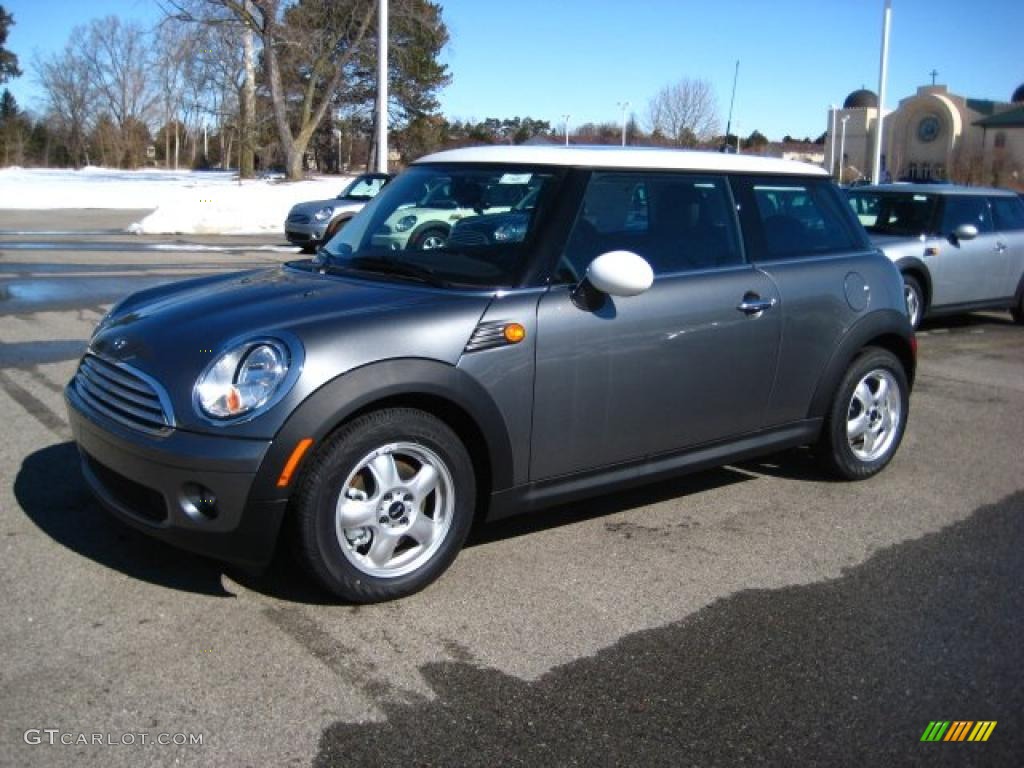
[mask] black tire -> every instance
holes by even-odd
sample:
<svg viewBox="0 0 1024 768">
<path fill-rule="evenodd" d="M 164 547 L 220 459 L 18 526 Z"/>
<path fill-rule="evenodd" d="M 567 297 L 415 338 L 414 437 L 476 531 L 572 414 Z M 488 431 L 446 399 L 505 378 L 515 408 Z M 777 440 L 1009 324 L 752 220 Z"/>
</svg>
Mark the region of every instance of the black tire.
<svg viewBox="0 0 1024 768">
<path fill-rule="evenodd" d="M 305 242 L 300 248 L 300 254 L 314 254 L 319 244 L 316 242 Z"/>
<path fill-rule="evenodd" d="M 412 239 L 410 245 L 413 250 L 427 250 L 442 247 L 447 240 L 448 236 L 448 231 L 440 227 L 431 227 L 416 234 Z M 440 239 L 441 245 L 433 245 Z"/>
<path fill-rule="evenodd" d="M 914 275 L 904 274 L 903 277 L 905 301 L 912 328 L 916 331 L 919 327 L 923 318 L 926 307 L 925 302 L 925 295 L 920 282 Z M 912 301 L 916 308 L 916 313 L 912 307 Z"/>
<path fill-rule="evenodd" d="M 316 581 L 342 599 L 357 603 L 379 602 L 406 596 L 422 589 L 438 578 L 451 565 L 471 528 L 477 496 L 472 462 L 465 447 L 453 430 L 434 416 L 416 409 L 392 408 L 366 414 L 341 427 L 317 452 L 301 478 L 293 503 L 298 559 Z M 419 451 L 430 455 L 439 479 L 435 490 L 412 502 L 416 466 L 406 462 L 398 449 L 404 445 L 406 451 Z M 396 460 L 400 478 L 404 466 L 405 480 L 365 492 L 378 477 L 364 461 L 376 453 Z M 375 509 L 368 524 L 338 532 L 335 524 L 344 498 Z M 413 557 L 404 567 L 416 566 L 410 572 L 386 573 L 370 560 L 378 538 L 399 542 L 389 563 L 401 563 L 402 557 Z M 415 524 L 425 521 L 444 529 L 428 546 L 415 538 Z M 407 491 L 410 502 L 406 512 L 394 512 L 394 506 L 402 507 L 401 495 Z M 349 537 L 367 537 L 361 544 Z M 363 498 L 353 498 L 350 494 L 363 494 Z M 423 513 L 431 507 L 433 516 Z M 362 483 L 362 491 L 353 487 Z"/>
<path fill-rule="evenodd" d="M 1017 324 L 1024 324 L 1024 293 L 1022 293 L 1015 307 L 1012 307 L 1010 311 L 1013 319 Z"/>
<path fill-rule="evenodd" d="M 867 347 L 853 360 L 838 387 L 824 425 L 817 452 L 826 470 L 846 480 L 862 480 L 875 475 L 885 467 L 896 453 L 904 434 L 909 413 L 909 387 L 903 366 L 896 356 L 887 350 L 875 347 Z M 861 397 L 854 399 L 859 385 L 864 382 L 871 397 L 879 392 L 871 389 L 871 383 L 886 380 L 887 387 L 897 386 L 898 392 L 893 400 L 887 400 L 888 405 L 875 405 L 874 413 L 864 408 Z M 859 437 L 857 428 L 851 431 L 848 427 L 862 415 L 871 426 Z M 877 445 L 869 446 L 868 439 L 879 441 Z M 898 414 L 894 414 L 892 408 L 898 402 Z M 884 430 L 888 419 L 891 429 Z M 880 427 L 878 432 L 873 431 L 876 426 Z"/>
</svg>

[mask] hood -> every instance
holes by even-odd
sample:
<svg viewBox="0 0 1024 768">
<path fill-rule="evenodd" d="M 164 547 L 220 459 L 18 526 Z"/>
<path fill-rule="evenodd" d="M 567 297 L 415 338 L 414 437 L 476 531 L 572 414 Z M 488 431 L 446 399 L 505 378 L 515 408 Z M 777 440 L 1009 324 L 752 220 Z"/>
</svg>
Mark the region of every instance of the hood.
<svg viewBox="0 0 1024 768">
<path fill-rule="evenodd" d="M 342 198 L 333 198 L 331 199 L 301 202 L 295 205 L 289 210 L 289 216 L 296 214 L 303 214 L 311 216 L 324 207 L 330 207 L 334 209 L 334 214 L 341 212 L 356 211 L 365 206 L 366 201 L 353 201 Z"/>
<path fill-rule="evenodd" d="M 489 301 L 491 295 L 335 276 L 284 266 L 280 268 L 204 278 L 159 287 L 134 294 L 116 307 L 89 344 L 92 351 L 132 366 L 158 380 L 168 392 L 179 428 L 209 431 L 209 426 L 193 412 L 191 391 L 198 376 L 216 358 L 242 340 L 259 336 L 274 337 L 298 343 L 303 371 L 291 395 L 268 411 L 290 412 L 295 397 L 300 399 L 345 371 L 378 360 L 410 356 L 440 360 L 454 365 Z M 277 427 L 262 415 L 232 432 L 261 437 L 271 436 Z"/>
</svg>

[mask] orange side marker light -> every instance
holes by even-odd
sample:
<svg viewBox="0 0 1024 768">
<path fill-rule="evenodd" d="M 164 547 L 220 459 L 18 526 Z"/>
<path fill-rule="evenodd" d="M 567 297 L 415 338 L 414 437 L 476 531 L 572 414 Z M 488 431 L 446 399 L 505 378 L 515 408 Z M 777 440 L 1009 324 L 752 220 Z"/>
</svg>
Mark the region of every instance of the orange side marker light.
<svg viewBox="0 0 1024 768">
<path fill-rule="evenodd" d="M 304 455 L 313 443 L 312 438 L 305 438 L 298 443 L 289 458 L 283 470 L 276 483 L 277 487 L 283 488 L 288 486 L 295 470 Z"/>
<path fill-rule="evenodd" d="M 518 343 L 525 339 L 526 333 L 526 329 L 521 324 L 515 323 L 506 324 L 503 330 L 503 333 L 505 340 L 512 344 Z"/>
</svg>

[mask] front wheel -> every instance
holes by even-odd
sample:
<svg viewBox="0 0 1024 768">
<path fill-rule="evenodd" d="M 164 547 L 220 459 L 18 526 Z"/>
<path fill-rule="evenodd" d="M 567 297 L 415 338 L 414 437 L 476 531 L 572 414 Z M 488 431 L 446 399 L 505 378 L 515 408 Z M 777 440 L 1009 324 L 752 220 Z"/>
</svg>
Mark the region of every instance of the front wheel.
<svg viewBox="0 0 1024 768">
<path fill-rule="evenodd" d="M 425 412 L 403 407 L 369 413 L 344 426 L 319 450 L 300 484 L 295 501 L 300 561 L 317 581 L 340 598 L 359 603 L 379 602 L 413 594 L 438 578 L 455 558 L 471 526 L 475 504 L 475 481 L 471 459 L 459 438 L 445 423 Z"/>
<path fill-rule="evenodd" d="M 1011 308 L 1011 316 L 1017 324 L 1024 324 L 1024 293 L 1022 293 L 1015 307 Z"/>
<path fill-rule="evenodd" d="M 844 479 L 853 480 L 865 479 L 881 471 L 893 457 L 903 437 L 909 412 L 909 389 L 905 372 L 898 358 L 886 349 L 867 348 L 851 364 L 838 388 L 824 427 L 820 446 L 820 455 L 826 467 Z"/>
<path fill-rule="evenodd" d="M 430 228 L 422 232 L 415 237 L 412 243 L 413 250 L 431 250 L 444 248 L 447 242 L 448 233 L 443 229 L 439 228 Z"/>
<path fill-rule="evenodd" d="M 903 275 L 904 291 L 904 298 L 911 326 L 916 332 L 921 322 L 924 311 L 924 293 L 920 283 L 917 278 L 911 275 Z"/>
</svg>

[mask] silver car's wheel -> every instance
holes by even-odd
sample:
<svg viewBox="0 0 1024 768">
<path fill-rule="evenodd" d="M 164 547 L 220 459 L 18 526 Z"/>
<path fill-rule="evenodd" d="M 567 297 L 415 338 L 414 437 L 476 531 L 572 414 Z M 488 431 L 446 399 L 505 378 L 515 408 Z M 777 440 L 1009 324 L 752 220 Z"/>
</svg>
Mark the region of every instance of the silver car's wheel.
<svg viewBox="0 0 1024 768">
<path fill-rule="evenodd" d="M 444 248 L 447 242 L 447 233 L 442 229 L 435 228 L 424 231 L 414 239 L 413 247 L 416 250 L 431 250 Z"/>
<path fill-rule="evenodd" d="M 454 484 L 448 467 L 436 453 L 421 445 L 402 442 L 383 446 L 363 457 L 344 482 L 336 506 L 335 524 L 337 537 L 343 554 L 358 570 L 377 578 L 393 578 L 415 571 L 432 558 L 451 528 L 454 506 Z"/>
<path fill-rule="evenodd" d="M 921 321 L 924 309 L 924 299 L 921 287 L 917 279 L 909 275 L 904 275 L 904 297 L 909 320 L 912 328 L 916 330 L 919 326 Z"/>
<path fill-rule="evenodd" d="M 864 462 L 873 462 L 884 456 L 891 450 L 902 422 L 902 399 L 899 384 L 890 371 L 879 368 L 866 373 L 858 383 L 849 402 L 846 426 L 847 439 L 851 450 L 855 457 Z"/>
<path fill-rule="evenodd" d="M 362 603 L 393 599 L 417 592 L 435 580 L 453 562 L 472 525 L 477 497 L 474 465 L 464 444 L 450 426 L 432 414 L 417 409 L 397 407 L 366 413 L 341 426 L 319 447 L 301 477 L 292 506 L 295 517 L 295 542 L 300 561 L 317 581 L 343 599 Z"/>
<path fill-rule="evenodd" d="M 871 477 L 885 467 L 895 454 L 903 436 L 909 411 L 909 388 L 907 372 L 902 361 L 887 349 L 867 347 L 851 362 L 833 397 L 817 448 L 819 457 L 830 471 L 846 479 L 857 480 Z"/>
</svg>

